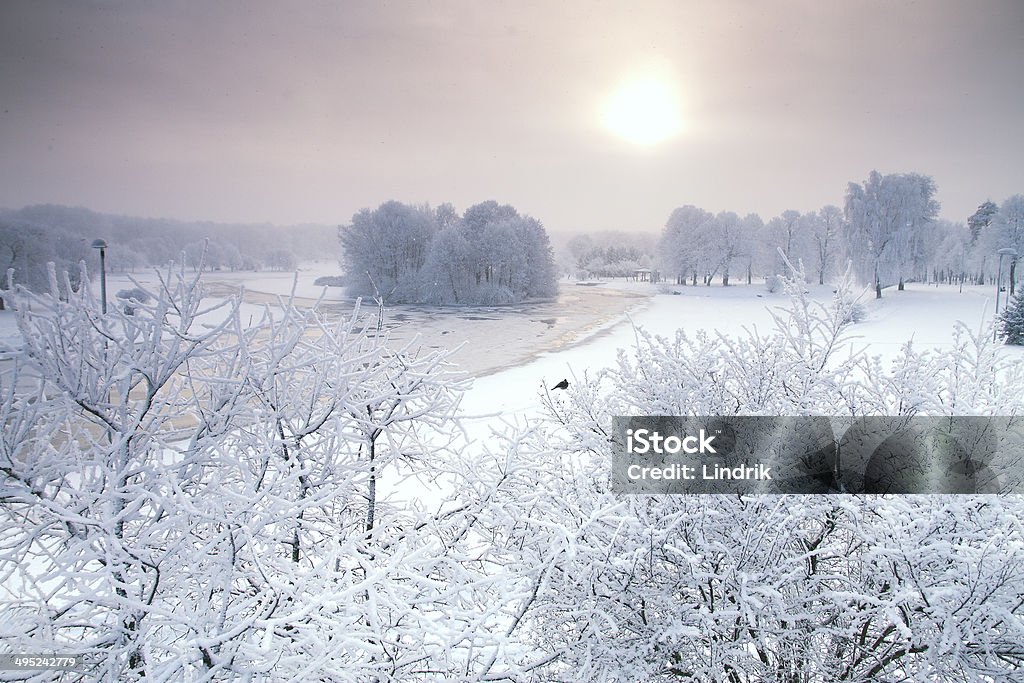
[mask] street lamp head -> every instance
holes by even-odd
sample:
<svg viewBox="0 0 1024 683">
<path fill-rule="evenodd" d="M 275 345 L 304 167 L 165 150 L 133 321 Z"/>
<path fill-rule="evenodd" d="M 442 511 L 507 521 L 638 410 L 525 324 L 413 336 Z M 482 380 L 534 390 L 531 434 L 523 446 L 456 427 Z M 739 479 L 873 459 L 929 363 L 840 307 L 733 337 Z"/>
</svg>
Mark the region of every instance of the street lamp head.
<svg viewBox="0 0 1024 683">
<path fill-rule="evenodd" d="M 107 243 L 102 239 L 96 239 L 91 243 L 91 247 L 97 249 L 104 249 L 107 247 Z"/>
</svg>

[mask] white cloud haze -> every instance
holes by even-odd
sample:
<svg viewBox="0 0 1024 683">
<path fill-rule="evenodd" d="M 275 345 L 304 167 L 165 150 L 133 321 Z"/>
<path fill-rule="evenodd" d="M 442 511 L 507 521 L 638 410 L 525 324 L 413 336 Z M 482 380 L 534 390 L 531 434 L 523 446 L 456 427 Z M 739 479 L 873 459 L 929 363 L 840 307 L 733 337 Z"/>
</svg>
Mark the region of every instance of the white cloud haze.
<svg viewBox="0 0 1024 683">
<path fill-rule="evenodd" d="M 231 2 L 211 4 L 191 2 L 5 2 L 0 8 L 0 207 L 45 202 L 85 205 L 100 211 L 230 221 L 347 222 L 355 210 L 389 200 L 467 205 L 493 197 L 540 219 L 552 231 L 614 228 L 659 231 L 673 208 L 690 202 L 713 211 L 759 212 L 765 220 L 788 208 L 806 211 L 841 201 L 847 182 L 864 180 L 870 170 L 928 173 L 936 179 L 943 216 L 962 221 L 984 199 L 1000 200 L 1024 189 L 1021 72 L 1024 62 L 1024 6 L 1017 2 L 847 3 L 645 3 L 521 3 Z M 664 144 L 637 146 L 609 135 L 601 123 L 601 105 L 622 79 L 651 72 L 669 76 L 682 101 L 684 132 Z"/>
</svg>

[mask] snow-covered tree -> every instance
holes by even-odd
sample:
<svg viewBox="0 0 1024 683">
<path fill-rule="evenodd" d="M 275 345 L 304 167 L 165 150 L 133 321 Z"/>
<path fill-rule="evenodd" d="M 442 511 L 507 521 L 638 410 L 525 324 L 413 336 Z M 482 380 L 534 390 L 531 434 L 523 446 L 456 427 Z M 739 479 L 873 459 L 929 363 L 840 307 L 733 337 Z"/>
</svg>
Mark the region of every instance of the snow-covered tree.
<svg viewBox="0 0 1024 683">
<path fill-rule="evenodd" d="M 806 228 L 813 244 L 812 249 L 813 255 L 812 262 L 818 277 L 818 284 L 825 284 L 826 276 L 833 269 L 838 252 L 843 218 L 842 212 L 837 206 L 827 205 L 815 213 L 806 214 L 804 218 Z"/>
<path fill-rule="evenodd" d="M 458 213 L 453 204 L 446 202 L 438 206 L 434 211 L 434 218 L 439 230 L 456 227 L 460 220 Z"/>
<path fill-rule="evenodd" d="M 493 294 L 483 294 L 484 300 L 507 296 L 510 301 L 554 295 L 556 277 L 553 257 L 547 235 L 539 222 L 527 216 L 520 216 L 512 206 L 499 204 L 492 200 L 475 205 L 466 210 L 460 224 L 460 229 L 474 253 L 476 284 L 484 290 L 494 290 Z"/>
<path fill-rule="evenodd" d="M 850 183 L 847 190 L 844 211 L 847 230 L 845 236 L 848 251 L 863 281 L 872 281 L 877 298 L 881 298 L 883 283 L 897 280 L 902 289 L 905 273 L 912 272 L 922 234 L 938 214 L 939 204 L 933 197 L 936 189 L 934 181 L 930 177 L 918 174 L 881 174 L 873 170 L 864 184 Z"/>
<path fill-rule="evenodd" d="M 746 284 L 751 285 L 755 271 L 762 275 L 765 271 L 764 263 L 766 259 L 764 252 L 764 240 L 763 236 L 765 225 L 759 214 L 752 213 L 742 218 L 741 231 L 740 261 L 745 271 Z"/>
<path fill-rule="evenodd" d="M 437 233 L 433 241 L 422 272 L 421 298 L 423 302 L 438 305 L 450 304 L 461 305 L 474 303 L 476 299 L 477 284 L 475 279 L 476 261 L 475 251 L 466 236 L 458 226 L 443 229 Z"/>
<path fill-rule="evenodd" d="M 78 278 L 81 272 L 77 267 L 78 261 L 96 258 L 87 243 L 72 233 L 61 229 L 48 230 L 31 222 L 18 220 L 0 220 L 0 269 L 5 285 L 8 272 L 13 270 L 13 282 L 36 289 L 45 289 L 48 285 L 47 263 L 54 262 L 61 268 L 70 270 L 71 275 L 68 281 L 74 288 L 78 288 Z M 0 311 L 4 307 L 0 299 Z"/>
<path fill-rule="evenodd" d="M 112 250 L 108 249 L 105 256 L 107 269 L 111 273 L 134 273 L 139 268 L 148 264 L 148 261 L 144 254 L 138 252 L 129 246 L 119 245 L 117 248 Z"/>
<path fill-rule="evenodd" d="M 956 280 L 962 284 L 966 277 L 972 249 L 971 234 L 967 227 L 962 224 L 954 223 L 940 219 L 936 221 L 930 235 L 932 243 L 929 248 L 932 255 L 930 261 L 935 274 L 936 281 L 944 281 L 951 284 Z"/>
<path fill-rule="evenodd" d="M 522 292 L 522 298 L 531 299 L 554 297 L 557 293 L 557 273 L 552 249 L 548 235 L 542 224 L 535 219 L 525 216 L 520 219 L 515 229 L 522 247 L 525 266 L 522 272 L 513 274 L 513 292 Z"/>
<path fill-rule="evenodd" d="M 698 275 L 706 276 L 710 269 L 705 237 L 706 225 L 714 217 L 710 213 L 691 204 L 675 209 L 670 216 L 663 231 L 660 246 L 661 257 L 663 261 L 663 268 L 668 272 L 675 273 L 678 284 L 685 283 L 688 276 L 692 276 L 692 284 L 696 284 Z"/>
<path fill-rule="evenodd" d="M 411 207 L 392 200 L 374 211 L 364 210 L 353 216 L 353 222 L 339 231 L 350 292 L 358 294 L 370 294 L 392 302 L 427 302 L 439 304 L 501 304 L 555 295 L 557 277 L 548 237 L 541 224 L 528 216 L 520 216 L 513 207 L 490 201 L 471 207 L 460 219 L 448 203 L 435 210 L 424 207 Z"/>
<path fill-rule="evenodd" d="M 987 200 L 979 205 L 978 209 L 967 219 L 967 223 L 970 230 L 972 244 L 978 240 L 982 231 L 989 226 L 993 217 L 998 210 L 997 205 L 990 200 Z"/>
<path fill-rule="evenodd" d="M 434 212 L 424 207 L 416 207 L 389 200 L 375 210 L 364 209 L 353 216 L 351 224 L 341 227 L 339 233 L 343 256 L 343 269 L 348 279 L 350 291 L 357 295 L 379 295 L 387 301 L 416 301 L 420 284 L 420 271 L 425 263 L 436 228 Z"/>
<path fill-rule="evenodd" d="M 478 223 L 476 232 L 471 231 L 463 224 L 441 230 L 432 243 L 423 272 L 420 300 L 440 304 L 506 304 L 526 299 L 552 297 L 557 289 L 555 266 L 546 232 L 537 220 L 517 215 L 513 217 L 502 217 L 488 223 Z"/>
<path fill-rule="evenodd" d="M 808 254 L 808 227 L 800 212 L 793 210 L 786 210 L 780 215 L 769 220 L 765 227 L 764 236 L 766 241 L 765 248 L 766 252 L 772 256 L 773 264 L 772 274 L 780 274 L 786 272 L 786 260 L 796 263 Z"/>
<path fill-rule="evenodd" d="M 745 238 L 743 223 L 737 214 L 730 212 L 721 212 L 706 224 L 704 236 L 708 260 L 711 270 L 708 277 L 708 285 L 710 280 L 716 273 L 721 275 L 723 287 L 729 285 L 730 271 L 735 268 L 734 261 L 739 260 L 743 255 L 748 242 Z"/>
<path fill-rule="evenodd" d="M 274 249 L 266 253 L 263 260 L 264 265 L 272 270 L 279 271 L 294 271 L 297 266 L 297 260 L 293 252 L 289 249 L 281 248 L 283 249 Z"/>
<path fill-rule="evenodd" d="M 631 277 L 638 269 L 655 267 L 655 256 L 659 251 L 656 237 L 651 234 L 617 230 L 610 230 L 576 235 L 564 245 L 564 255 L 571 267 L 570 272 L 583 273 L 598 277 Z"/>
<path fill-rule="evenodd" d="M 593 236 L 586 234 L 574 235 L 566 244 L 565 247 L 566 252 L 570 255 L 576 268 L 581 270 L 584 269 L 589 256 L 596 246 Z"/>
<path fill-rule="evenodd" d="M 26 643 L 46 643 L 51 650 L 66 651 L 71 646 L 109 653 L 102 666 L 108 678 L 123 670 L 126 680 L 145 675 L 149 635 L 162 617 L 152 618 L 159 592 L 176 589 L 167 565 L 186 559 L 174 554 L 186 539 L 188 527 L 179 516 L 187 511 L 169 509 L 163 502 L 174 486 L 190 487 L 185 473 L 203 465 L 166 457 L 175 421 L 189 414 L 182 377 L 188 363 L 200 362 L 226 330 L 227 323 L 202 331 L 195 322 L 202 313 L 201 293 L 181 277 L 162 280 L 163 294 L 152 304 L 139 304 L 131 316 L 115 307 L 105 316 L 85 287 L 64 301 L 52 295 L 34 295 L 23 289 L 6 293 L 13 301 L 27 349 L 26 363 L 43 379 L 34 397 L 19 396 L 10 388 L 4 410 L 20 428 L 4 434 L 3 455 L 4 488 L 3 509 L 8 520 L 20 519 L 16 532 L 5 536 L 3 570 L 19 586 L 18 601 L 9 616 Z M 51 292 L 62 291 L 51 264 Z M 24 557 L 23 572 L 10 562 L 17 557 Z"/>
<path fill-rule="evenodd" d="M 997 251 L 1001 249 L 1013 249 L 1017 255 L 1008 258 L 1009 276 L 1009 290 L 1011 297 L 1016 291 L 1017 266 L 1020 259 L 1024 257 L 1024 195 L 1016 194 L 1003 201 L 998 210 L 991 218 L 990 224 L 983 232 L 977 243 L 977 248 L 990 256 L 993 263 L 998 263 Z"/>
<path fill-rule="evenodd" d="M 1007 306 L 999 315 L 999 329 L 1006 344 L 1019 345 L 1024 345 L 1024 291 L 1012 298 Z"/>
</svg>

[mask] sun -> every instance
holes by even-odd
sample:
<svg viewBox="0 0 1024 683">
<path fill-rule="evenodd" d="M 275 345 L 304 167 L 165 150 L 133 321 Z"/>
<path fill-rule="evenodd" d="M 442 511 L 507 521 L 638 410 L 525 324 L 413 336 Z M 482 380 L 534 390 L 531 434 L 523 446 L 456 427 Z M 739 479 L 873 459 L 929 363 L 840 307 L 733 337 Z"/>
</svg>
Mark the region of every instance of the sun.
<svg viewBox="0 0 1024 683">
<path fill-rule="evenodd" d="M 674 138 L 683 128 L 679 98 L 675 89 L 666 80 L 654 78 L 641 78 L 629 81 L 619 87 L 605 103 L 603 109 L 603 123 L 606 128 L 619 137 L 637 145 L 651 146 Z"/>
</svg>

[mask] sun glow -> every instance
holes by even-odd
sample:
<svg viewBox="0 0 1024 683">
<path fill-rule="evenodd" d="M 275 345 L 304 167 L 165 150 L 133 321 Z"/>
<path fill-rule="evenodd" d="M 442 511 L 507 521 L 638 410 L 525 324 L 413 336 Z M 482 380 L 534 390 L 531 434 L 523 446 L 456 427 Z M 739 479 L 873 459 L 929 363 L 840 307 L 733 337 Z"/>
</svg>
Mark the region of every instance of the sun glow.
<svg viewBox="0 0 1024 683">
<path fill-rule="evenodd" d="M 606 102 L 603 109 L 603 122 L 606 128 L 616 135 L 637 145 L 650 146 L 670 139 L 682 131 L 682 119 L 678 95 L 673 87 L 665 80 L 653 78 L 634 79 L 621 86 Z"/>
</svg>

